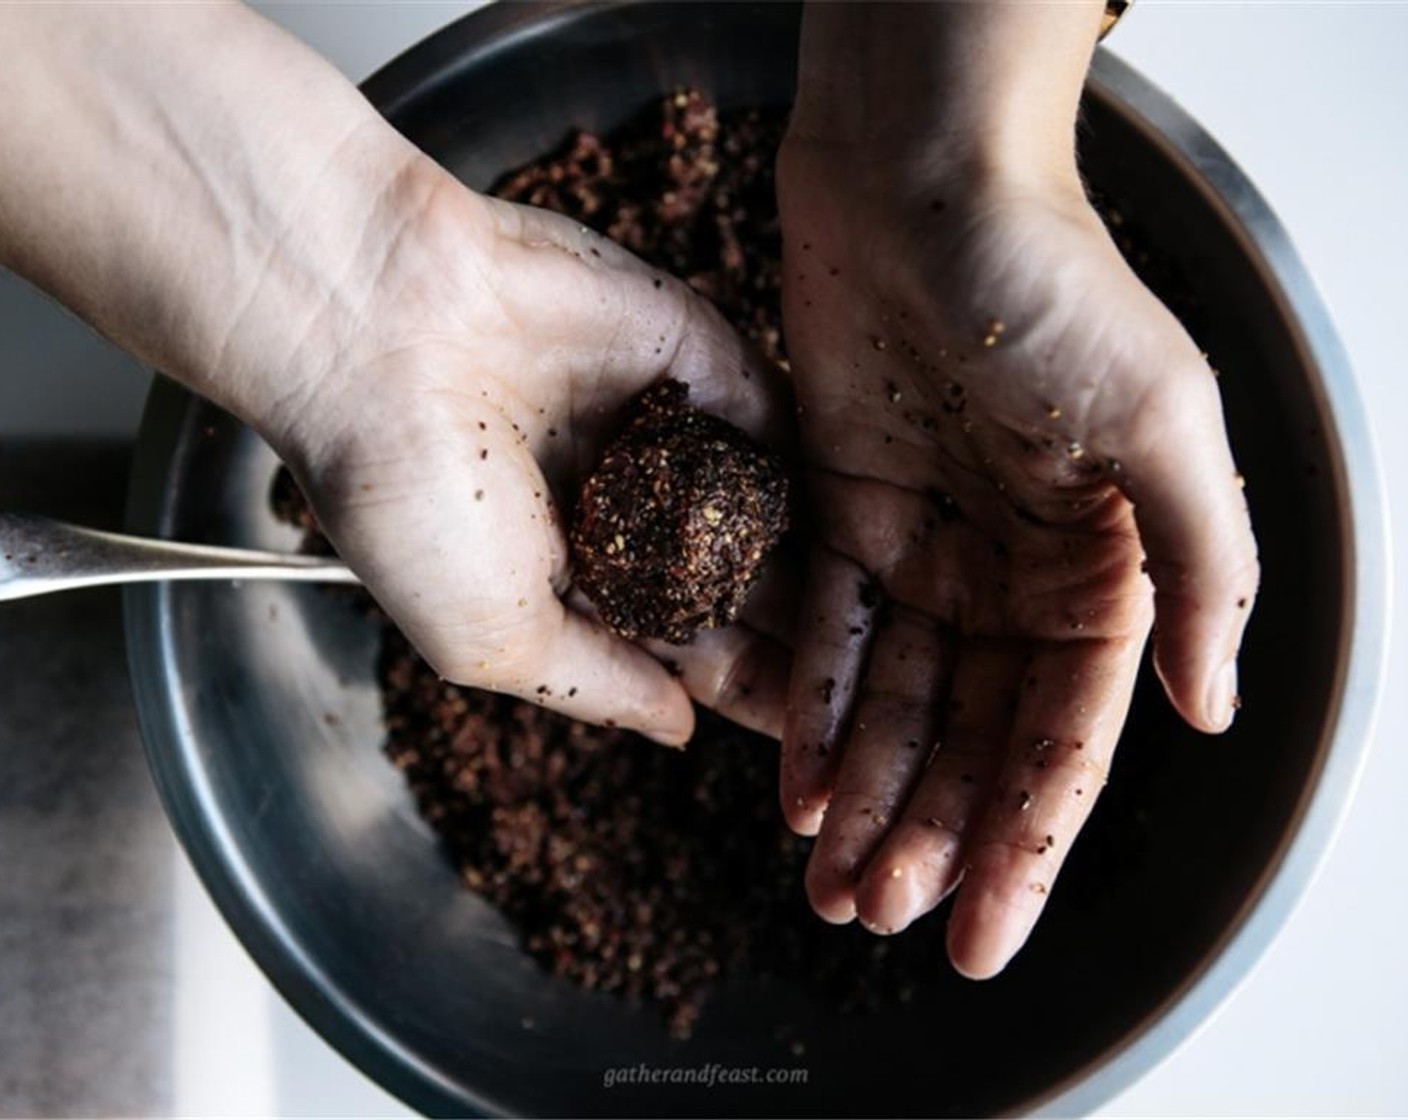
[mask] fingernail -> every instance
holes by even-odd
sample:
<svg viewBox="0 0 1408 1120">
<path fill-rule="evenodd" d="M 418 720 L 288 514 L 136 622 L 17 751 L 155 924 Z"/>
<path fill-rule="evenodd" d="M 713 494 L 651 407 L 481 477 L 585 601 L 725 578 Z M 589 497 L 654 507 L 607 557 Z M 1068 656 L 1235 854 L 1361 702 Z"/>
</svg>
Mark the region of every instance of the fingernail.
<svg viewBox="0 0 1408 1120">
<path fill-rule="evenodd" d="M 1240 702 L 1237 691 L 1238 687 L 1238 675 L 1236 661 L 1232 660 L 1223 665 L 1215 675 L 1208 695 L 1206 717 L 1209 724 L 1220 729 L 1226 729 L 1232 722 Z"/>
<path fill-rule="evenodd" d="M 797 797 L 794 802 L 794 810 L 786 815 L 790 827 L 798 836 L 813 837 L 819 833 L 824 816 L 824 806 L 811 807 L 805 798 Z"/>
<path fill-rule="evenodd" d="M 645 737 L 665 747 L 681 751 L 686 750 L 687 739 L 679 733 L 659 732 L 645 732 Z"/>
<path fill-rule="evenodd" d="M 921 885 L 918 881 L 913 868 L 905 869 L 896 866 L 876 872 L 877 880 L 874 892 L 875 904 L 868 916 L 888 934 L 904 930 L 919 916 L 923 905 Z"/>
</svg>

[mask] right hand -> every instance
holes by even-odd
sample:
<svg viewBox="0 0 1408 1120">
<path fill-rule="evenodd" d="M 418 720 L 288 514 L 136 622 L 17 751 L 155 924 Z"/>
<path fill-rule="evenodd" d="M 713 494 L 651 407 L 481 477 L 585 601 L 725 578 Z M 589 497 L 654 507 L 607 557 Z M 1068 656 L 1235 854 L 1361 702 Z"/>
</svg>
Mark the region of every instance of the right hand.
<svg viewBox="0 0 1408 1120">
<path fill-rule="evenodd" d="M 788 412 L 778 380 L 700 298 L 570 220 L 477 197 L 407 143 L 333 67 L 253 11 L 239 4 L 130 5 L 0 5 L 0 41 L 14 44 L 0 77 L 0 261 L 39 284 L 139 358 L 218 402 L 263 433 L 294 469 L 330 539 L 437 670 L 457 681 L 513 693 L 591 722 L 614 722 L 676 744 L 691 733 L 690 695 L 746 723 L 778 735 L 788 654 L 772 615 L 757 602 L 739 626 L 702 635 L 686 649 L 657 650 L 684 669 L 678 680 L 644 649 L 610 635 L 572 593 L 558 504 L 570 498 L 631 396 L 663 376 L 689 382 L 695 403 L 763 436 Z"/>
<path fill-rule="evenodd" d="M 412 163 L 383 230 L 364 232 L 364 258 L 377 266 L 322 297 L 333 322 L 345 306 L 366 309 L 349 332 L 346 322 L 319 334 L 338 340 L 264 426 L 307 492 L 323 529 L 393 619 L 439 672 L 458 682 L 513 694 L 590 722 L 620 724 L 670 744 L 683 744 L 693 729 L 691 697 L 746 725 L 779 737 L 789 661 L 785 612 L 770 611 L 761 595 L 729 629 L 703 632 L 685 647 L 650 646 L 673 664 L 678 679 L 649 652 L 608 632 L 571 584 L 563 515 L 632 396 L 664 376 L 689 383 L 692 402 L 773 443 L 791 411 L 779 377 L 688 287 L 648 267 L 618 246 L 559 215 L 475 196 L 427 161 Z"/>
</svg>

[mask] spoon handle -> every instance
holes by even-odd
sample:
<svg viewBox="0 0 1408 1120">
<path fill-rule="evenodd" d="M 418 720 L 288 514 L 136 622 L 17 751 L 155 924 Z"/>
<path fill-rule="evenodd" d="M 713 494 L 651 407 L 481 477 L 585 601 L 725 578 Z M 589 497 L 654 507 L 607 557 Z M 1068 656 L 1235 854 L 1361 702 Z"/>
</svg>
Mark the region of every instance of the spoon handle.
<svg viewBox="0 0 1408 1120">
<path fill-rule="evenodd" d="M 171 580 L 270 579 L 352 584 L 361 582 L 342 562 L 331 558 L 300 556 L 150 539 L 95 530 L 26 514 L 0 512 L 0 601 L 16 600 L 50 593 L 104 585 Z"/>
</svg>

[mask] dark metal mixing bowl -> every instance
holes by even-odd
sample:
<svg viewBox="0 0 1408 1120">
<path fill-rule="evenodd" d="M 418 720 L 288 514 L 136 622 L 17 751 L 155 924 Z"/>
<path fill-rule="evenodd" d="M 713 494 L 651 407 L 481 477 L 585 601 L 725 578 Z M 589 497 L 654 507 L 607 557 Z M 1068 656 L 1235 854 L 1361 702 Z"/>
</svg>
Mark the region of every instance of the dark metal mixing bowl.
<svg viewBox="0 0 1408 1120">
<path fill-rule="evenodd" d="M 864 1018 L 841 1018 L 807 990 L 731 983 L 711 1005 L 691 1042 L 671 1042 L 655 1013 L 548 978 L 524 960 L 506 923 L 459 884 L 396 773 L 380 754 L 373 629 L 336 594 L 294 586 L 172 586 L 128 592 L 130 653 L 144 735 L 166 807 L 202 878 L 239 936 L 285 996 L 330 1041 L 387 1088 L 425 1111 L 447 1113 L 972 1114 L 1040 1109 L 1069 1114 L 1101 1102 L 1171 1051 L 1249 969 L 1304 888 L 1346 803 L 1366 738 L 1382 655 L 1383 538 L 1376 480 L 1360 407 L 1326 316 L 1274 217 L 1229 160 L 1195 124 L 1128 68 L 1103 55 L 1094 69 L 1082 138 L 1085 170 L 1201 294 L 1198 333 L 1220 367 L 1233 439 L 1249 483 L 1267 574 L 1243 661 L 1244 712 L 1226 739 L 1204 739 L 1181 726 L 1146 679 L 1110 785 L 1029 947 L 1000 979 L 979 986 L 942 972 L 919 978 L 917 998 Z M 583 9 L 537 6 L 486 9 L 448 28 L 373 77 L 366 90 L 397 127 L 476 188 L 553 145 L 571 123 L 605 129 L 676 83 L 699 85 L 725 105 L 785 102 L 793 86 L 797 11 L 792 6 L 616 4 Z M 132 527 L 189 540 L 284 548 L 294 539 L 266 510 L 273 457 L 253 435 L 208 405 L 164 384 L 150 400 L 133 486 Z M 806 1067 L 805 1085 L 603 1087 L 605 1069 L 639 1064 Z M 778 1039 L 781 1024 L 802 1024 L 803 1055 Z M 911 936 L 940 936 L 932 919 Z"/>
</svg>

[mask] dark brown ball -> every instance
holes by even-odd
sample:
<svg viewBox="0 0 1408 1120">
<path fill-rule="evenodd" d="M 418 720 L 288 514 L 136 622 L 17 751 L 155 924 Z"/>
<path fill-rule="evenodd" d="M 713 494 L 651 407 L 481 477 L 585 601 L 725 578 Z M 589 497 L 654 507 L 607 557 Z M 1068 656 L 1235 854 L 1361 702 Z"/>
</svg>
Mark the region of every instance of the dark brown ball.
<svg viewBox="0 0 1408 1120">
<path fill-rule="evenodd" d="M 670 379 L 651 387 L 635 399 L 627 426 L 608 447 L 582 489 L 570 538 L 577 581 L 609 627 L 626 638 L 686 643 L 698 630 L 732 623 L 787 525 L 788 480 L 779 460 L 737 427 L 688 404 L 688 386 Z"/>
</svg>

